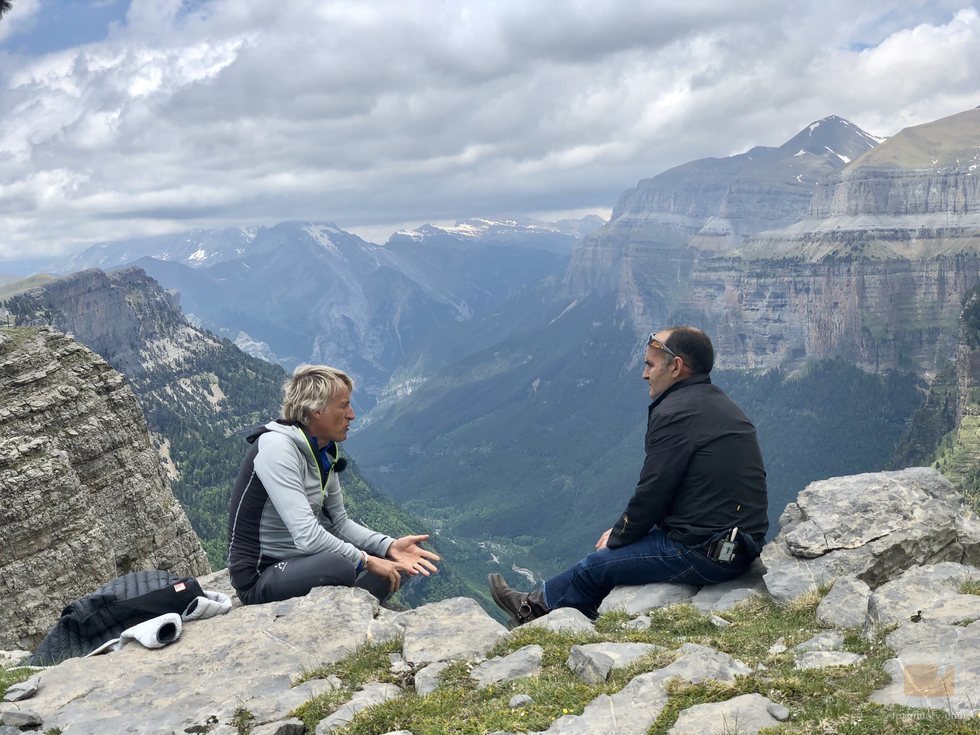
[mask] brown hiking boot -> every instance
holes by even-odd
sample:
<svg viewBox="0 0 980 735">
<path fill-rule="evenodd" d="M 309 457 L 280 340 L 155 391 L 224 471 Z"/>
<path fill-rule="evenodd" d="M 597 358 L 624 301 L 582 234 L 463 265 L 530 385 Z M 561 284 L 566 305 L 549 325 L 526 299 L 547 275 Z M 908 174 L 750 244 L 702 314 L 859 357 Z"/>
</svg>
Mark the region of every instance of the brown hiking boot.
<svg viewBox="0 0 980 735">
<path fill-rule="evenodd" d="M 521 625 L 544 615 L 549 612 L 544 603 L 544 599 L 542 590 L 536 590 L 530 593 L 523 593 L 510 589 L 499 573 L 489 573 L 488 578 L 488 584 L 493 601 L 512 618 L 514 625 Z"/>
</svg>

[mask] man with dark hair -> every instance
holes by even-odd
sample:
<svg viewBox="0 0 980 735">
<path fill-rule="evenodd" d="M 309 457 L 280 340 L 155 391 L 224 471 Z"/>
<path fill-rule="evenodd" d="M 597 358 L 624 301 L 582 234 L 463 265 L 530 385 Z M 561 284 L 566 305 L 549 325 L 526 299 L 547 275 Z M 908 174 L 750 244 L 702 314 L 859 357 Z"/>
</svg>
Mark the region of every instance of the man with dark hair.
<svg viewBox="0 0 980 735">
<path fill-rule="evenodd" d="M 560 607 L 573 607 L 594 619 L 605 596 L 616 586 L 663 582 L 703 585 L 728 581 L 742 574 L 759 554 L 768 528 L 766 474 L 754 427 L 737 406 L 709 378 L 715 354 L 709 337 L 697 327 L 677 326 L 648 335 L 642 377 L 649 382 L 650 403 L 645 443 L 646 455 L 637 486 L 615 525 L 600 536 L 594 551 L 570 569 L 546 581 L 542 588 L 526 594 L 508 588 L 500 574 L 490 574 L 488 580 L 493 600 L 519 625 Z"/>
</svg>

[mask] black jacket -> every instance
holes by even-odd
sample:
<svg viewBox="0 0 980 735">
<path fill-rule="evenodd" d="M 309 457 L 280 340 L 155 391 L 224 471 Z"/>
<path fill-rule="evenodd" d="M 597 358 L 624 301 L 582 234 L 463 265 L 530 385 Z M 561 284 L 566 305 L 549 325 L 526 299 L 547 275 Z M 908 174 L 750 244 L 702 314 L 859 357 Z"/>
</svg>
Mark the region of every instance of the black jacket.
<svg viewBox="0 0 980 735">
<path fill-rule="evenodd" d="M 754 427 L 734 402 L 705 375 L 694 375 L 675 384 L 656 397 L 649 407 L 645 444 L 646 456 L 634 494 L 608 538 L 608 547 L 615 548 L 635 542 L 658 524 L 671 539 L 690 545 L 702 543 L 713 535 L 736 526 L 761 542 L 768 528 L 766 474 Z"/>
<path fill-rule="evenodd" d="M 52 665 L 71 657 L 85 656 L 107 641 L 117 638 L 127 628 L 168 612 L 182 613 L 193 600 L 205 594 L 194 577 L 179 577 L 162 570 L 132 572 L 117 578 L 96 590 L 68 604 L 56 624 L 47 634 L 24 665 L 41 666 Z"/>
</svg>

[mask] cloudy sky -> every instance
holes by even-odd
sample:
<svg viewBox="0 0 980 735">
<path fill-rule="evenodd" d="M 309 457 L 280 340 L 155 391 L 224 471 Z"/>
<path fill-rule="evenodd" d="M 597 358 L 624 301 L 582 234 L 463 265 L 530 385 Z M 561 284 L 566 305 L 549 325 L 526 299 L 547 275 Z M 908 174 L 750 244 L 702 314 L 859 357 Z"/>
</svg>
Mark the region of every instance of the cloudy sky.
<svg viewBox="0 0 980 735">
<path fill-rule="evenodd" d="M 0 22 L 0 260 L 70 252 L 93 242 L 202 227 L 265 224 L 291 219 L 326 220 L 380 243 L 396 228 L 476 216 L 528 215 L 549 218 L 594 212 L 607 215 L 621 192 L 643 178 L 698 157 L 732 155 L 755 145 L 779 145 L 814 120 L 835 113 L 880 136 L 980 105 L 980 0 L 798 0 L 650 0 L 370 0 L 16 0 Z"/>
</svg>

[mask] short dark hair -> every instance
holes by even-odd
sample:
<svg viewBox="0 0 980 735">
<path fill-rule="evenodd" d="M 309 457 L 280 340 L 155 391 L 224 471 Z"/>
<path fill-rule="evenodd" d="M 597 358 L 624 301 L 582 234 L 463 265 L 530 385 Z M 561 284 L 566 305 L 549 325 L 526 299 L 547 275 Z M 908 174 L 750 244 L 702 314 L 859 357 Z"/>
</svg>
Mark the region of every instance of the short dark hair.
<svg viewBox="0 0 980 735">
<path fill-rule="evenodd" d="M 666 330 L 671 333 L 665 341 L 666 346 L 683 359 L 694 373 L 709 374 L 713 368 L 714 358 L 714 350 L 710 338 L 699 328 L 692 326 L 685 325 L 670 327 Z"/>
</svg>

